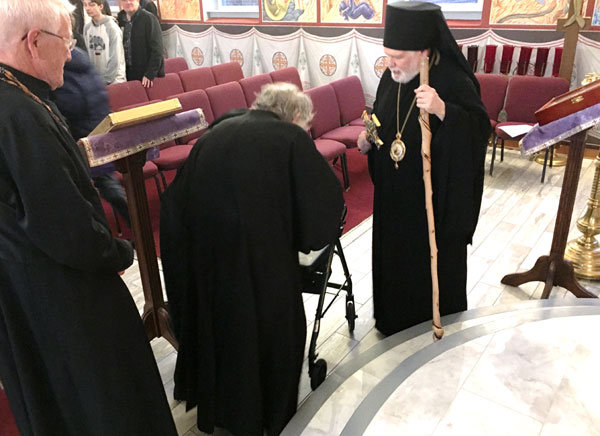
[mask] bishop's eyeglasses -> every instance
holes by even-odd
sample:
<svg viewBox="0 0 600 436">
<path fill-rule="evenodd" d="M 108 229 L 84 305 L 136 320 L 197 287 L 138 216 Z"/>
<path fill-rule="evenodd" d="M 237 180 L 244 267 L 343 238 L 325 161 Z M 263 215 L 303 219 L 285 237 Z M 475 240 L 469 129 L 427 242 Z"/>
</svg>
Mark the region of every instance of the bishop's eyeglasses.
<svg viewBox="0 0 600 436">
<path fill-rule="evenodd" d="M 62 39 L 65 44 L 71 52 L 73 50 L 76 44 L 76 40 L 72 38 L 66 38 L 62 36 L 52 32 L 40 29 L 38 30 L 42 33 L 43 33 Z M 22 42 L 26 39 L 29 32 L 27 32 L 21 39 Z"/>
</svg>

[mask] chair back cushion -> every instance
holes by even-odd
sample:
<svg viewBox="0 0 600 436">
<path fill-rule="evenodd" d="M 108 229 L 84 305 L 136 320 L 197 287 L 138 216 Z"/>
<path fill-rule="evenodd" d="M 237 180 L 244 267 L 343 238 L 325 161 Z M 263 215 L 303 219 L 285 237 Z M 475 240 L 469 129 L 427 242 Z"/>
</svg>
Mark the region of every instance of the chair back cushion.
<svg viewBox="0 0 600 436">
<path fill-rule="evenodd" d="M 149 100 L 146 92 L 140 81 L 135 80 L 119 83 L 111 84 L 106 86 L 110 106 L 112 111 L 117 111 L 127 106 L 147 104 Z"/>
<path fill-rule="evenodd" d="M 233 109 L 247 108 L 246 100 L 240 84 L 237 82 L 229 82 L 206 89 L 212 110 L 214 118 L 218 118 L 220 116 Z"/>
<path fill-rule="evenodd" d="M 182 106 L 183 111 L 186 111 L 198 108 L 202 109 L 207 123 L 210 124 L 214 119 L 209 100 L 205 90 L 197 89 L 199 90 L 190 91 L 172 96 L 172 98 L 178 98 Z M 203 130 L 177 139 L 177 142 L 181 144 L 186 144 L 198 137 L 203 133 Z"/>
<path fill-rule="evenodd" d="M 329 84 L 334 88 L 340 114 L 340 119 L 341 125 L 345 125 L 356 119 L 361 117 L 363 112 L 365 109 L 365 101 L 363 89 L 360 80 L 357 76 L 350 76 L 333 81 Z"/>
<path fill-rule="evenodd" d="M 156 77 L 153 82 L 153 86 L 145 89 L 150 100 L 156 100 L 154 99 L 164 100 L 170 98 L 170 96 L 184 92 L 178 73 L 169 73 L 162 77 Z"/>
<path fill-rule="evenodd" d="M 217 85 L 221 84 L 240 80 L 244 77 L 242 69 L 238 62 L 233 61 L 226 63 L 214 65 L 211 68 Z"/>
<path fill-rule="evenodd" d="M 184 70 L 188 70 L 188 66 L 186 60 L 182 57 L 176 57 L 172 58 L 167 58 L 164 60 L 165 66 L 165 74 L 173 73 L 177 73 Z"/>
<path fill-rule="evenodd" d="M 500 74 L 489 74 L 477 73 L 475 75 L 479 82 L 481 91 L 481 98 L 490 119 L 496 121 L 498 120 L 498 116 L 504 105 L 509 80 L 507 76 Z"/>
<path fill-rule="evenodd" d="M 270 72 L 270 75 L 272 79 L 273 83 L 278 82 L 286 82 L 291 83 L 297 86 L 300 90 L 304 90 L 302 84 L 298 71 L 295 67 L 289 67 L 281 69 Z"/>
<path fill-rule="evenodd" d="M 199 68 L 189 69 L 178 73 L 185 92 L 199 89 L 205 89 L 217 84 L 213 75 L 213 73 L 210 67 L 203 67 Z"/>
<path fill-rule="evenodd" d="M 528 123 L 536 123 L 535 112 L 552 98 L 569 91 L 569 83 L 565 78 L 553 77 L 521 76 L 515 75 L 509 81 L 505 106 L 507 117 L 506 121 L 510 121 Z"/>
<path fill-rule="evenodd" d="M 328 84 L 310 89 L 304 92 L 311 98 L 313 105 L 314 119 L 313 117 L 311 130 L 313 138 L 317 138 L 325 133 L 334 129 L 340 126 L 340 115 L 334 89 Z"/>
<path fill-rule="evenodd" d="M 244 78 L 241 80 L 239 82 L 242 88 L 248 107 L 249 107 L 255 102 L 256 96 L 260 91 L 263 85 L 272 83 L 271 76 L 267 73 Z"/>
</svg>

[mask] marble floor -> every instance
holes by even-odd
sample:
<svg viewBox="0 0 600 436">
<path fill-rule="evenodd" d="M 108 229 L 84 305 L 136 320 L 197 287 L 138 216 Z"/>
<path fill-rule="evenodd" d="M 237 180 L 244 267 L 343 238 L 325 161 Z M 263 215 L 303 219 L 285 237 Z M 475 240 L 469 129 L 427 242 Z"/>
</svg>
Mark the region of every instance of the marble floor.
<svg viewBox="0 0 600 436">
<path fill-rule="evenodd" d="M 443 341 L 433 342 L 429 325 L 422 324 L 387 338 L 375 331 L 372 315 L 371 255 L 371 218 L 343 235 L 342 244 L 352 276 L 358 318 L 353 334 L 348 332 L 344 298 L 337 299 L 322 321 L 317 352 L 328 364 L 328 377 L 316 391 L 311 391 L 306 360 L 301 379 L 298 412 L 283 434 L 323 435 L 392 434 L 429 435 L 506 435 L 600 435 L 600 407 L 595 399 L 600 383 L 595 371 L 600 364 L 600 347 L 594 335 L 600 322 L 600 306 L 597 300 L 580 300 L 564 289 L 554 287 L 549 300 L 540 301 L 543 283 L 530 283 L 515 288 L 499 283 L 504 274 L 530 269 L 538 257 L 549 253 L 564 167 L 548 169 L 545 183 L 540 183 L 542 166 L 508 149 L 504 162 L 496 162 L 493 178 L 486 174 L 484 195 L 480 219 L 469 254 L 468 293 L 469 312 L 443 318 L 446 333 Z M 152 345 L 180 436 L 203 435 L 195 426 L 196 410 L 185 413 L 185 405 L 174 400 L 172 394 L 176 351 L 163 339 L 154 339 Z M 574 222 L 584 209 L 590 193 L 595 169 L 592 159 L 584 159 L 569 240 L 579 235 Z M 123 275 L 139 308 L 144 304 L 138 268 L 135 264 Z M 317 300 L 317 295 L 306 295 L 304 299 L 309 331 L 312 327 Z M 580 281 L 586 288 L 598 296 L 600 282 Z M 334 264 L 334 279 L 341 275 L 341 266 Z"/>
</svg>

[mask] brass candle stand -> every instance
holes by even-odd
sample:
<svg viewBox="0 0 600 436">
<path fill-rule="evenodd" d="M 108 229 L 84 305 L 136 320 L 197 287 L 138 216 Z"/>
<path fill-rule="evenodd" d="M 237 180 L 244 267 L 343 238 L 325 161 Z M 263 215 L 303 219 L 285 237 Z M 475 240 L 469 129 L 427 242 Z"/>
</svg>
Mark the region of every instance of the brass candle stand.
<svg viewBox="0 0 600 436">
<path fill-rule="evenodd" d="M 595 159 L 594 163 L 595 167 L 595 173 L 591 193 L 587 203 L 586 209 L 577 221 L 577 228 L 583 234 L 579 238 L 569 241 L 566 248 L 564 258 L 572 263 L 576 277 L 591 279 L 600 279 L 600 245 L 594 236 L 600 233 L 600 153 Z"/>
<path fill-rule="evenodd" d="M 600 233 L 600 151 L 594 160 L 595 170 L 594 179 L 590 196 L 587 202 L 586 209 L 577 221 L 577 228 L 583 234 L 579 238 L 569 241 L 565 251 L 564 258 L 572 263 L 576 277 L 588 279 L 600 279 L 600 245 L 594 236 Z M 600 79 L 600 75 L 593 73 L 588 73 L 582 83 L 584 85 Z"/>
</svg>

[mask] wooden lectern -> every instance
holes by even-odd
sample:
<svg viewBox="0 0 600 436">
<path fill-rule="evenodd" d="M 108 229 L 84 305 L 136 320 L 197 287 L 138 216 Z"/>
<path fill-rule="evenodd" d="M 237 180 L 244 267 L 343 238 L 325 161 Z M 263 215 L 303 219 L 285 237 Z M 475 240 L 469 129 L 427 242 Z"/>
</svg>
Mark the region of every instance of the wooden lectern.
<svg viewBox="0 0 600 436">
<path fill-rule="evenodd" d="M 540 281 L 545 283 L 541 298 L 548 298 L 553 286 L 561 286 L 581 298 L 596 298 L 596 296 L 581 286 L 575 277 L 572 265 L 564 259 L 564 256 L 577 189 L 585 146 L 586 131 L 600 121 L 600 93 L 597 85 L 590 86 L 586 85 L 555 98 L 542 107 L 535 115 L 539 123 L 520 142 L 523 154 L 531 154 L 548 147 L 562 140 L 570 138 L 568 157 L 561 192 L 550 254 L 539 258 L 531 270 L 521 273 L 510 274 L 503 277 L 501 283 L 513 286 L 518 286 L 529 281 Z"/>
<path fill-rule="evenodd" d="M 81 139 L 79 143 L 91 167 L 114 161 L 116 169 L 123 174 L 136 250 L 145 300 L 142 319 L 149 340 L 163 336 L 177 349 L 178 344 L 173 332 L 166 302 L 164 300 L 153 237 L 142 168 L 147 160 L 158 157 L 158 145 L 200 130 L 208 126 L 200 109 L 174 114 L 182 109 L 178 99 L 174 99 L 111 114 L 86 138 Z"/>
</svg>

